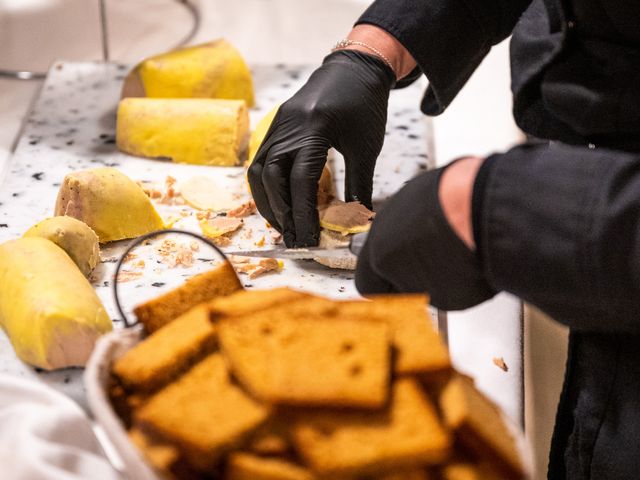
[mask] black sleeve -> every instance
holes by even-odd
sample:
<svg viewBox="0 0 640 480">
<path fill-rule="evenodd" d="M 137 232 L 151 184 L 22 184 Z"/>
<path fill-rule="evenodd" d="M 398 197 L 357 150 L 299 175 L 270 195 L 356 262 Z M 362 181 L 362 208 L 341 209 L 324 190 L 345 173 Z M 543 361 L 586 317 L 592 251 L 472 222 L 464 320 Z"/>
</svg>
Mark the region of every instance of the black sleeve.
<svg viewBox="0 0 640 480">
<path fill-rule="evenodd" d="M 473 218 L 475 234 L 481 250 L 481 263 L 486 280 L 494 289 L 508 291 L 537 306 L 557 320 L 575 329 L 600 332 L 640 332 L 640 155 L 611 150 L 553 144 L 517 147 L 503 154 L 492 156 L 480 171 L 474 190 Z"/>
<path fill-rule="evenodd" d="M 509 36 L 520 16 L 532 0 L 377 0 L 366 10 L 356 23 L 376 25 L 394 36 L 410 52 L 430 82 L 422 104 L 424 114 L 435 115 L 442 113 L 460 90 L 492 46 Z"/>
</svg>

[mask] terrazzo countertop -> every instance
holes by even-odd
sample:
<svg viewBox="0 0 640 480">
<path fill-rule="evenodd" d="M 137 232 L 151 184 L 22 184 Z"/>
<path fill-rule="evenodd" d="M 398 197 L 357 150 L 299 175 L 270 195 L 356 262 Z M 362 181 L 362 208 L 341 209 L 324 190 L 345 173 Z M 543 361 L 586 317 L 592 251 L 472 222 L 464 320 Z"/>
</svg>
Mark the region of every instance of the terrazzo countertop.
<svg viewBox="0 0 640 480">
<path fill-rule="evenodd" d="M 53 67 L 27 120 L 16 150 L 0 175 L 0 243 L 18 237 L 33 224 L 52 215 L 58 190 L 65 175 L 73 171 L 105 166 L 118 168 L 134 180 L 162 188 L 168 174 L 176 179 L 178 188 L 181 182 L 195 176 L 208 176 L 222 188 L 237 192 L 238 204 L 250 199 L 241 167 L 208 167 L 178 164 L 134 157 L 117 152 L 115 141 L 116 110 L 122 82 L 129 66 L 88 62 L 84 63 L 58 63 Z M 392 92 L 385 145 L 377 164 L 374 182 L 374 203 L 379 203 L 401 187 L 409 178 L 433 166 L 430 123 L 419 111 L 419 99 L 424 85 L 419 83 L 408 88 Z M 121 283 L 120 292 L 126 312 L 139 303 L 177 285 L 195 273 L 211 268 L 216 256 L 203 245 L 195 254 L 193 267 L 168 267 L 156 254 L 157 241 L 135 251 L 137 259 L 144 259 L 145 266 L 133 272 L 128 281 Z M 312 261 L 285 261 L 283 270 L 250 280 L 245 276 L 240 276 L 246 288 L 268 288 L 285 285 L 338 298 L 357 297 L 352 273 L 328 269 Z M 278 65 L 252 67 L 258 105 L 250 111 L 252 126 L 276 105 L 290 97 L 306 80 L 314 68 Z M 68 369 L 52 372 L 38 371 L 18 361 L 5 334 L 0 332 L 0 372 L 23 377 L 36 377 L 66 394 L 86 408 L 81 369 Z M 115 328 L 122 328 L 123 323 L 115 308 L 112 293 L 112 280 L 117 259 L 130 242 L 124 241 L 103 246 L 101 253 L 102 261 L 91 276 L 91 281 L 113 320 Z M 263 235 L 266 240 L 264 248 L 272 248 L 270 231 L 261 217 L 253 215 L 245 219 L 245 225 L 224 250 L 255 249 L 255 241 Z M 188 209 L 184 205 L 156 203 L 156 207 L 165 220 L 175 221 L 173 227 L 199 232 L 194 215 L 181 216 Z M 343 163 L 339 155 L 335 153 L 330 161 L 337 192 L 341 192 L 344 179 Z M 190 239 L 176 237 L 174 241 L 190 243 Z"/>
</svg>

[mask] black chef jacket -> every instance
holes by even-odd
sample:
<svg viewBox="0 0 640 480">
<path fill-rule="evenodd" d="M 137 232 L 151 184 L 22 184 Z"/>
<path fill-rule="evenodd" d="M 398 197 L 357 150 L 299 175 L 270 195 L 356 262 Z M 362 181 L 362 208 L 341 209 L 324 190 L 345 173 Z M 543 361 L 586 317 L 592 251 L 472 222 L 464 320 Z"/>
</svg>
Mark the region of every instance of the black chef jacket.
<svg viewBox="0 0 640 480">
<path fill-rule="evenodd" d="M 567 368 L 550 455 L 548 479 L 640 479 L 640 153 L 640 0 L 376 0 L 357 22 L 376 25 L 392 34 L 409 50 L 430 82 L 422 102 L 422 112 L 434 116 L 444 111 L 493 45 L 511 35 L 512 85 L 515 121 L 526 133 L 552 142 L 544 145 L 526 145 L 488 158 L 478 174 L 473 197 L 473 229 L 486 280 L 497 290 L 509 291 L 534 304 L 571 328 Z"/>
</svg>

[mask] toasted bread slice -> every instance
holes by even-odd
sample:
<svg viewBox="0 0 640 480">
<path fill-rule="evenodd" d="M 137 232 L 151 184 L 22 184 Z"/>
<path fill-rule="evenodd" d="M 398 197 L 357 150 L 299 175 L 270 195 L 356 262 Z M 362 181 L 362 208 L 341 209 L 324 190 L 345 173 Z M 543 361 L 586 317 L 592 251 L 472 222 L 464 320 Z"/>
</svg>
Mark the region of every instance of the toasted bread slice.
<svg viewBox="0 0 640 480">
<path fill-rule="evenodd" d="M 409 378 L 400 378 L 394 383 L 391 403 L 388 408 L 377 412 L 326 410 L 306 411 L 293 417 L 292 436 L 295 448 L 317 474 L 331 478 L 343 475 L 370 475 L 382 472 L 413 468 L 443 462 L 449 455 L 452 439 L 439 420 L 434 406 L 421 389 L 417 381 Z"/>
<path fill-rule="evenodd" d="M 152 334 L 146 339 L 127 352 L 113 364 L 113 372 L 130 391 L 152 392 L 166 385 L 188 369 L 192 365 L 214 350 L 216 343 L 216 326 L 209 321 L 209 308 L 205 302 L 191 309 Z"/>
<path fill-rule="evenodd" d="M 497 406 L 475 388 L 471 379 L 457 374 L 446 385 L 440 396 L 440 408 L 444 416 L 445 422 L 456 434 L 457 439 L 480 459 L 488 461 L 506 477 L 515 479 L 523 477 L 524 473 L 523 467 L 516 444 L 502 418 Z"/>
<path fill-rule="evenodd" d="M 412 374 L 419 373 L 430 374 L 451 369 L 451 362 L 446 348 L 433 326 L 431 318 L 427 309 L 428 303 L 428 297 L 424 295 L 383 295 L 373 297 L 371 302 L 361 301 L 345 302 L 341 311 L 346 315 L 363 315 L 385 321 L 389 324 L 392 334 L 392 342 L 395 352 L 394 372 L 398 374 Z"/>
<path fill-rule="evenodd" d="M 271 291 L 247 291 L 241 290 L 228 296 L 199 304 L 153 333 L 149 337 L 129 351 L 114 363 L 113 372 L 130 391 L 153 392 L 176 378 L 193 364 L 212 352 L 217 343 L 217 329 L 215 319 L 222 315 L 231 316 L 244 314 L 263 309 L 284 302 L 310 297 L 309 295 L 293 290 L 284 288 Z M 214 319 L 214 324 L 210 320 L 210 316 Z"/>
<path fill-rule="evenodd" d="M 269 290 L 244 290 L 213 300 L 209 305 L 211 320 L 216 321 L 222 317 L 238 317 L 270 308 L 297 301 L 302 299 L 319 298 L 304 292 L 287 288 L 278 288 Z"/>
<path fill-rule="evenodd" d="M 178 445 L 186 459 L 196 468 L 207 469 L 216 464 L 223 453 L 233 448 L 256 429 L 268 418 L 269 409 L 248 396 L 238 387 L 232 383 L 226 368 L 224 359 L 218 352 L 207 357 L 179 379 L 156 394 L 135 413 L 134 424 L 143 430 L 147 430 L 164 440 Z"/>
<path fill-rule="evenodd" d="M 470 461 L 462 461 L 456 459 L 441 468 L 440 473 L 442 480 L 507 480 L 511 477 L 506 477 L 498 473 L 488 464 L 477 464 Z"/>
<path fill-rule="evenodd" d="M 135 427 L 128 432 L 130 440 L 138 449 L 142 451 L 148 462 L 156 469 L 162 472 L 168 472 L 171 468 L 179 459 L 180 453 L 177 447 L 167 443 L 156 443 L 143 432 Z"/>
<path fill-rule="evenodd" d="M 249 452 L 261 456 L 286 456 L 293 451 L 288 435 L 289 426 L 278 415 L 274 415 L 254 433 L 247 443 L 246 448 Z"/>
<path fill-rule="evenodd" d="M 246 453 L 239 452 L 230 454 L 227 464 L 225 480 L 314 480 L 316 477 L 307 469 L 284 459 L 276 458 L 261 457 Z"/>
<path fill-rule="evenodd" d="M 144 326 L 148 333 L 152 333 L 200 303 L 224 296 L 243 289 L 233 267 L 227 261 L 220 266 L 210 271 L 192 277 L 179 287 L 136 307 L 134 311 L 138 319 Z"/>
<path fill-rule="evenodd" d="M 380 475 L 381 476 L 369 477 L 369 480 L 436 480 L 435 475 L 431 473 L 424 468 L 420 469 L 415 469 Z"/>
<path fill-rule="evenodd" d="M 236 318 L 223 318 L 219 324 L 219 343 L 231 369 L 243 386 L 259 399 L 273 404 L 364 407 L 375 408 L 382 407 L 388 399 L 390 365 L 389 329 L 386 323 L 362 318 L 344 319 L 339 305 L 324 299 L 310 298 Z"/>
</svg>

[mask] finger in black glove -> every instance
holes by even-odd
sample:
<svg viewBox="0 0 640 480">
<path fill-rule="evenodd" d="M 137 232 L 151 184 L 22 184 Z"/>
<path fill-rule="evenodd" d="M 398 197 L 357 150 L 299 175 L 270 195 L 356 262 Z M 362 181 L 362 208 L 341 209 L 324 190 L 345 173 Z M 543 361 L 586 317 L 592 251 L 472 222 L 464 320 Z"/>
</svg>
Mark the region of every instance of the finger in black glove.
<svg viewBox="0 0 640 480">
<path fill-rule="evenodd" d="M 445 167 L 424 173 L 413 179 L 388 201 L 376 216 L 366 243 L 359 255 L 356 274 L 356 287 L 363 294 L 390 293 L 426 293 L 430 295 L 432 305 L 443 310 L 457 310 L 469 308 L 491 298 L 497 293 L 486 281 L 476 253 L 470 250 L 452 229 L 445 217 L 439 201 L 438 191 L 440 179 Z"/>
<path fill-rule="evenodd" d="M 353 50 L 341 50 L 330 54 L 297 93 L 280 107 L 248 171 L 249 184 L 258 209 L 265 219 L 281 233 L 288 248 L 318 245 L 320 227 L 317 209 L 317 196 L 318 184 L 326 159 L 329 148 L 334 147 L 344 156 L 346 173 L 345 188 L 345 201 L 359 201 L 371 209 L 373 175 L 376 161 L 384 141 L 389 93 L 395 82 L 395 75 L 389 66 L 377 57 Z"/>
</svg>

